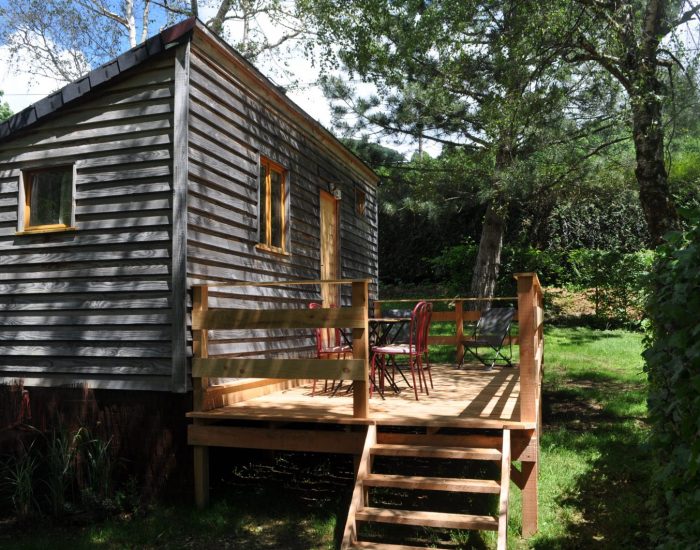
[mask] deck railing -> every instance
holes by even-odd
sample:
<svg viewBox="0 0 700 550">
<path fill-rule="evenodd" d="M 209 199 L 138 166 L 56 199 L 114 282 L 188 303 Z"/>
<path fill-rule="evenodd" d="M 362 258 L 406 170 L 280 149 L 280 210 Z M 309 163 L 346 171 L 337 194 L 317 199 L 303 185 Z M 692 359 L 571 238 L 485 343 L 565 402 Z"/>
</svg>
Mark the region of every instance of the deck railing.
<svg viewBox="0 0 700 550">
<path fill-rule="evenodd" d="M 228 391 L 226 387 L 211 388 L 209 384 L 209 378 L 260 378 L 290 380 L 322 378 L 353 381 L 353 417 L 358 418 L 369 418 L 368 376 L 369 372 L 368 309 L 368 280 L 321 280 L 316 281 L 288 281 L 269 283 L 243 283 L 239 285 L 194 285 L 192 314 L 193 350 L 192 370 L 195 411 L 206 411 L 215 407 L 213 396 Z M 273 358 L 210 358 L 208 352 L 208 330 L 270 329 L 313 329 L 318 328 L 352 328 L 353 359 Z M 213 286 L 269 286 L 326 285 L 352 285 L 351 307 L 308 309 L 242 309 L 222 308 L 212 309 L 208 307 L 209 288 Z"/>
<path fill-rule="evenodd" d="M 424 300 L 433 303 L 454 304 L 454 311 L 437 311 L 433 310 L 431 318 L 431 327 L 438 323 L 454 323 L 454 334 L 446 335 L 428 335 L 428 345 L 454 345 L 457 359 L 461 357 L 464 352 L 463 342 L 465 338 L 464 333 L 464 322 L 477 322 L 481 315 L 479 310 L 464 310 L 465 303 L 502 302 L 518 302 L 518 297 L 473 298 L 465 297 L 456 297 L 454 298 L 417 298 L 409 299 L 377 300 L 373 301 L 373 313 L 375 317 L 382 317 L 382 306 L 389 304 L 405 303 L 414 305 L 419 301 Z M 517 344 L 517 336 L 510 338 L 510 343 Z"/>
</svg>

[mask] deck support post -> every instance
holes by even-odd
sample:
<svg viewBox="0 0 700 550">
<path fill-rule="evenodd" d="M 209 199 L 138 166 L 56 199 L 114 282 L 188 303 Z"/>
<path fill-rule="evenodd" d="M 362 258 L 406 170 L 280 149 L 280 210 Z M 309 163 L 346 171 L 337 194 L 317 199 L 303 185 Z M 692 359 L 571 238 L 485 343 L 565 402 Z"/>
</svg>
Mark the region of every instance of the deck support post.
<svg viewBox="0 0 700 550">
<path fill-rule="evenodd" d="M 361 380 L 354 380 L 353 399 L 353 416 L 356 418 L 369 418 L 369 390 L 368 386 L 369 370 L 369 341 L 368 318 L 368 295 L 369 283 L 366 279 L 365 281 L 356 281 L 352 283 L 352 306 L 356 308 L 364 308 L 364 326 L 361 328 L 356 328 L 352 330 L 353 350 L 353 359 L 360 359 L 364 361 L 364 374 Z"/>
<path fill-rule="evenodd" d="M 518 291 L 518 314 L 520 357 L 520 421 L 534 423 L 536 427 L 532 436 L 535 442 L 535 452 L 534 461 L 522 461 L 522 536 L 527 537 L 538 531 L 538 496 L 539 446 L 541 385 L 540 376 L 542 367 L 543 337 L 543 324 L 542 291 L 538 278 L 534 273 L 515 274 Z"/>
<path fill-rule="evenodd" d="M 197 508 L 205 508 L 209 503 L 209 448 L 206 446 L 193 446 L 194 458 L 194 474 L 195 496 L 195 501 Z"/>
<path fill-rule="evenodd" d="M 534 535 L 538 529 L 538 482 L 537 478 L 538 470 L 538 466 L 537 462 L 522 462 L 521 470 L 521 474 L 524 484 L 522 490 L 522 537 L 528 537 Z"/>
</svg>

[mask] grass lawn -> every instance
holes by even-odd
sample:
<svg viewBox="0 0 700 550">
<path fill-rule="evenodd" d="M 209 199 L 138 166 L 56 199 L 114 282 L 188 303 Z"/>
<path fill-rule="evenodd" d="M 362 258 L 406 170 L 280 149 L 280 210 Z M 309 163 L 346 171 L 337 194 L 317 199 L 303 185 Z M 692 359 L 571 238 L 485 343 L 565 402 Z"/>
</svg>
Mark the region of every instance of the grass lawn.
<svg viewBox="0 0 700 550">
<path fill-rule="evenodd" d="M 543 403 L 544 428 L 541 440 L 542 458 L 540 474 L 540 532 L 529 540 L 519 539 L 519 490 L 511 491 L 510 548 L 648 548 L 646 528 L 648 483 L 651 467 L 646 446 L 646 380 L 641 368 L 641 335 L 623 331 L 602 331 L 583 328 L 549 328 L 546 333 L 544 398 Z M 352 486 L 352 460 L 342 456 L 282 455 L 275 457 L 250 452 L 248 460 L 222 450 L 218 461 L 230 460 L 225 480 L 214 479 L 213 505 L 207 511 L 197 512 L 188 505 L 158 504 L 143 515 L 117 518 L 90 525 L 53 526 L 36 520 L 24 525 L 0 521 L 0 548 L 197 548 L 214 545 L 220 548 L 271 549 L 333 549 L 343 525 Z M 460 548 L 488 547 L 492 538 L 469 537 Z M 447 359 L 445 350 L 435 350 L 435 356 Z"/>
</svg>

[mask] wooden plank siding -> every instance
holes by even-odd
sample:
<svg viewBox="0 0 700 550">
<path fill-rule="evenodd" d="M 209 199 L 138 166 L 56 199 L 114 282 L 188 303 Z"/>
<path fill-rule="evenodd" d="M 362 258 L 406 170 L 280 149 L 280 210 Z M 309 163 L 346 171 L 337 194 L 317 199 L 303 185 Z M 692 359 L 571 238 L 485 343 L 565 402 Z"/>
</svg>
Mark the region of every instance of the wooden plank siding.
<svg viewBox="0 0 700 550">
<path fill-rule="evenodd" d="M 187 265 L 188 285 L 206 283 L 268 282 L 320 278 L 320 191 L 333 181 L 340 189 L 340 278 L 377 278 L 378 266 L 376 185 L 353 167 L 269 98 L 269 90 L 265 90 L 240 68 L 240 63 L 202 34 L 195 34 L 191 44 L 190 77 L 189 178 L 187 228 Z M 208 346 L 210 357 L 305 357 L 314 354 L 315 344 L 310 330 L 249 329 L 232 331 L 211 331 Z M 258 162 L 261 155 L 284 167 L 287 172 L 288 187 L 288 254 L 271 253 L 258 248 Z M 209 305 L 213 308 L 307 308 L 311 301 L 321 301 L 320 287 L 316 286 L 211 288 Z M 355 212 L 355 185 L 366 193 L 366 214 L 361 220 Z M 350 305 L 351 289 L 346 285 L 342 290 L 342 304 Z M 370 291 L 377 296 L 374 282 Z"/>
<path fill-rule="evenodd" d="M 0 142 L 0 381 L 7 383 L 20 378 L 28 385 L 73 385 L 86 383 L 95 388 L 172 390 L 172 261 L 174 50 L 147 60 L 90 96 Z M 29 235 L 17 235 L 20 172 L 24 169 L 75 164 L 75 231 Z"/>
<path fill-rule="evenodd" d="M 190 286 L 199 283 L 268 282 L 320 278 L 320 191 L 333 183 L 340 189 L 340 278 L 373 280 L 370 293 L 375 297 L 378 266 L 376 179 L 347 152 L 232 50 L 192 19 L 184 28 L 162 32 L 162 44 L 154 42 L 118 58 L 121 73 L 112 62 L 90 73 L 96 85 L 74 101 L 68 92 L 84 88 L 85 78 L 35 105 L 30 118 L 21 114 L 0 132 L 0 384 L 23 380 L 27 386 L 68 385 L 181 392 L 188 390 L 192 339 Z M 24 200 L 21 179 L 23 170 L 74 165 L 74 229 L 22 235 L 19 212 Z M 212 357 L 306 357 L 316 349 L 311 329 L 257 329 L 211 331 L 209 349 Z M 258 248 L 258 183 L 260 154 L 281 165 L 287 172 L 287 254 L 277 254 Z M 211 291 L 211 308 L 307 308 L 311 301 L 320 301 L 320 286 L 280 287 L 217 288 Z M 367 212 L 361 217 L 355 213 L 355 188 L 365 191 Z M 342 304 L 351 305 L 350 286 L 343 289 Z"/>
</svg>

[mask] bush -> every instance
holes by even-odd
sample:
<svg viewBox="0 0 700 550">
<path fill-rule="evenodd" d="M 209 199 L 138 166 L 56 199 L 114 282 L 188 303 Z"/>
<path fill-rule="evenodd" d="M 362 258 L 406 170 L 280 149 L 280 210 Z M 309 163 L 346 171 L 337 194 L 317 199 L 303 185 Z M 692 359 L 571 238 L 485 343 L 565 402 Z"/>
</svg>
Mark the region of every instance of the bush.
<svg viewBox="0 0 700 550">
<path fill-rule="evenodd" d="M 650 383 L 649 410 L 652 427 L 652 446 L 656 463 L 655 474 L 655 532 L 661 548 L 695 548 L 700 540 L 700 524 L 698 512 L 700 505 L 700 379 L 700 251 L 700 211 L 693 216 L 691 228 L 684 233 L 671 234 L 666 245 L 660 247 L 654 278 L 655 286 L 648 303 L 649 329 L 644 355 Z"/>
<path fill-rule="evenodd" d="M 497 295 L 514 295 L 516 291 L 516 285 L 512 274 L 520 272 L 536 272 L 543 285 L 555 285 L 559 283 L 567 270 L 563 260 L 565 253 L 538 250 L 531 247 L 522 247 L 504 246 L 501 255 L 501 264 L 496 291 Z M 467 295 L 470 288 L 472 275 L 478 251 L 478 244 L 469 239 L 461 244 L 444 248 L 440 255 L 428 261 L 432 266 L 435 280 L 445 283 L 452 295 Z"/>
<path fill-rule="evenodd" d="M 652 251 L 645 250 L 627 254 L 615 251 L 580 249 L 569 252 L 568 261 L 569 268 L 568 283 L 581 290 L 592 289 L 596 318 L 610 325 L 634 326 L 639 324 L 647 293 L 648 279 L 654 256 Z"/>
<path fill-rule="evenodd" d="M 569 285 L 579 290 L 593 290 L 596 320 L 605 327 L 616 326 L 638 327 L 646 295 L 648 276 L 653 260 L 653 252 L 645 250 L 632 253 L 584 249 L 568 251 L 537 250 L 531 247 L 517 247 L 503 246 L 500 271 L 496 291 L 497 295 L 515 295 L 516 285 L 512 275 L 519 272 L 536 272 L 544 286 L 560 286 Z M 431 260 L 435 279 L 444 283 L 452 295 L 465 295 L 469 292 L 472 274 L 479 246 L 469 239 L 462 244 L 445 248 L 439 256 Z"/>
</svg>

